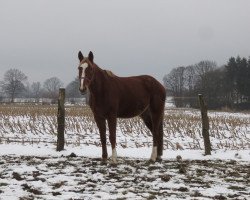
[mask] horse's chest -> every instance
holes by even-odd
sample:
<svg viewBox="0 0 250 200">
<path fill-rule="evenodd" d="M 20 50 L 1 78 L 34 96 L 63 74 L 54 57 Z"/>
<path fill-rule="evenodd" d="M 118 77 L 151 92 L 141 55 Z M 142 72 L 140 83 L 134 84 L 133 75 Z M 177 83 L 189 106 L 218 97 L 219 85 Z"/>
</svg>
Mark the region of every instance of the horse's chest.
<svg viewBox="0 0 250 200">
<path fill-rule="evenodd" d="M 102 102 L 92 102 L 92 104 L 90 106 L 93 113 L 95 115 L 102 117 L 107 118 L 107 117 L 112 109 L 113 110 L 114 110 L 113 106 L 109 105 L 111 104 L 105 103 L 104 101 Z"/>
</svg>

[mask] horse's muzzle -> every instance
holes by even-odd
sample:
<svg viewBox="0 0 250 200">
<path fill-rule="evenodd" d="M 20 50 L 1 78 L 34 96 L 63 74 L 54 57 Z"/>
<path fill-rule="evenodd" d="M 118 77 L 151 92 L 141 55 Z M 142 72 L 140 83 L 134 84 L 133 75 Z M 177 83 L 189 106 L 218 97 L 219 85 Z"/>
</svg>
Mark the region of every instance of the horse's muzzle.
<svg viewBox="0 0 250 200">
<path fill-rule="evenodd" d="M 87 89 L 80 89 L 79 87 L 79 90 L 81 94 L 81 95 L 85 95 L 87 93 Z"/>
</svg>

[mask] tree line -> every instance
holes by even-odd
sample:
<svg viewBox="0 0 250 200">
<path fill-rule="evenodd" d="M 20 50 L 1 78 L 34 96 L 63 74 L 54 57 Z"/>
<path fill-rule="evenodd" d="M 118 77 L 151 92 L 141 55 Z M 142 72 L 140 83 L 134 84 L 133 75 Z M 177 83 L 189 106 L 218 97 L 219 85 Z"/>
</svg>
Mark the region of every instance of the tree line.
<svg viewBox="0 0 250 200">
<path fill-rule="evenodd" d="M 174 97 L 174 102 L 177 107 L 193 107 L 195 108 L 199 106 L 197 99 L 198 94 L 203 94 L 210 109 L 216 109 L 226 107 L 234 109 L 250 109 L 250 57 L 247 59 L 239 56 L 237 57 L 231 57 L 225 65 L 218 67 L 216 62 L 207 60 L 201 61 L 193 65 L 177 67 L 172 69 L 169 74 L 165 75 L 163 79 L 164 86 L 167 88 L 169 95 Z M 57 102 L 59 88 L 63 86 L 63 82 L 59 78 L 53 77 L 46 79 L 43 83 L 39 82 L 34 82 L 30 84 L 28 81 L 28 77 L 19 69 L 10 69 L 4 73 L 2 81 L 0 78 L 0 101 L 5 98 L 9 98 L 11 103 L 16 98 L 34 98 L 37 102 L 42 98 L 49 98 L 53 102 Z M 66 97 L 70 99 L 82 97 L 79 91 L 79 83 L 78 78 L 76 78 L 66 86 Z"/>
<path fill-rule="evenodd" d="M 165 86 L 169 91 L 174 98 L 174 102 L 177 107 L 198 107 L 197 96 L 198 94 L 202 94 L 206 99 L 209 109 L 219 109 L 225 107 L 233 109 L 250 109 L 250 58 L 247 59 L 243 57 L 237 56 L 239 57 L 231 57 L 225 65 L 218 67 L 214 61 L 205 60 L 190 66 L 183 66 L 172 69 L 170 73 L 164 76 L 163 81 Z"/>
<path fill-rule="evenodd" d="M 46 98 L 50 99 L 52 103 L 57 102 L 58 94 L 59 87 L 63 87 L 63 83 L 58 77 L 53 77 L 46 79 L 43 83 L 39 82 L 34 82 L 30 84 L 28 81 L 28 77 L 19 69 L 10 69 L 4 73 L 3 80 L 0 80 L 0 101 L 7 98 L 10 102 L 14 102 L 15 98 L 33 98 L 37 103 L 42 98 Z M 82 97 L 79 92 L 78 87 L 79 89 L 79 83 L 78 79 L 77 77 L 66 86 L 66 98 L 77 98 Z"/>
</svg>

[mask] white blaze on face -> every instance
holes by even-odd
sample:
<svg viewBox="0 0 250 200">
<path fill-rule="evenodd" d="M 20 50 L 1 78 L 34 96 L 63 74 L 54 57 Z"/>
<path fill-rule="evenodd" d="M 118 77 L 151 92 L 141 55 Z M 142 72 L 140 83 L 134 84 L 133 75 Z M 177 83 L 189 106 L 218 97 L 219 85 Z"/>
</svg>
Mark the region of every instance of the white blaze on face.
<svg viewBox="0 0 250 200">
<path fill-rule="evenodd" d="M 80 67 L 82 68 L 81 81 L 80 85 L 80 89 L 83 90 L 84 87 L 83 86 L 84 79 L 85 75 L 85 71 L 88 66 L 88 64 L 87 63 L 83 63 Z"/>
</svg>

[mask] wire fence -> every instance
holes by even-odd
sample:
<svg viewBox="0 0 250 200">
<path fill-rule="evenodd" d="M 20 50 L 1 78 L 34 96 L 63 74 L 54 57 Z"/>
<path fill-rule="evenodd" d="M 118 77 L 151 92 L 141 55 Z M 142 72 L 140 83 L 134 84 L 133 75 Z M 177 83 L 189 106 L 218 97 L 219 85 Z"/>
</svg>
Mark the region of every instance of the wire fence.
<svg viewBox="0 0 250 200">
<path fill-rule="evenodd" d="M 57 104 L 57 99 L 47 98 L 15 98 L 12 103 L 12 101 L 11 98 L 3 97 L 1 97 L 0 100 L 0 104 L 27 104 L 38 105 L 42 105 Z M 86 98 L 84 97 L 82 98 L 66 98 L 65 102 L 67 103 L 65 104 L 85 104 L 86 102 Z"/>
</svg>

